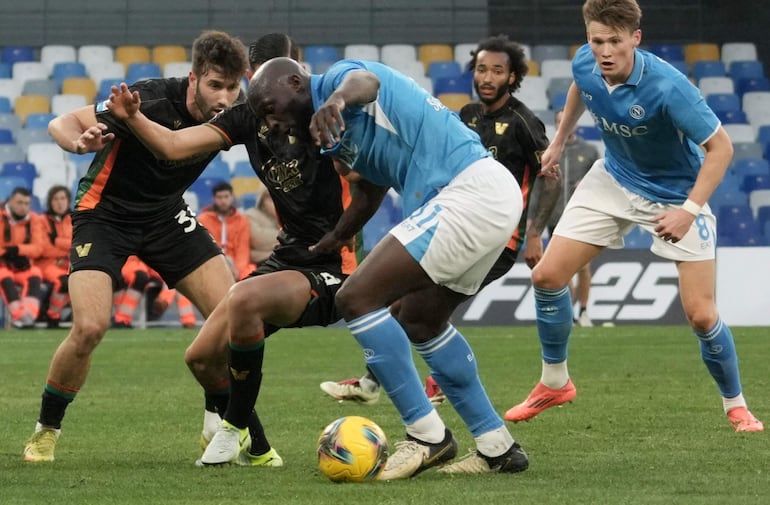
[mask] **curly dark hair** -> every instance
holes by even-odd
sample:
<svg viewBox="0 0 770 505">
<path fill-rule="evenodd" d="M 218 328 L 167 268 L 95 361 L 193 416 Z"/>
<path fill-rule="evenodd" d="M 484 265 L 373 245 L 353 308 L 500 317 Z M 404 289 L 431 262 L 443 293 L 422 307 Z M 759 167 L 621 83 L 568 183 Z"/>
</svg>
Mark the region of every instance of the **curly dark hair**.
<svg viewBox="0 0 770 505">
<path fill-rule="evenodd" d="M 245 73 L 248 67 L 248 60 L 246 47 L 239 39 L 221 31 L 210 30 L 204 32 L 194 41 L 192 51 L 192 69 L 196 76 L 201 76 L 213 69 L 219 71 L 226 79 L 240 79 Z"/>
<path fill-rule="evenodd" d="M 289 57 L 295 60 L 299 61 L 299 49 L 296 43 L 288 35 L 281 33 L 270 33 L 261 37 L 249 45 L 249 63 L 252 71 L 268 60 L 277 57 Z"/>
<path fill-rule="evenodd" d="M 526 58 L 523 48 L 517 43 L 509 39 L 507 35 L 502 34 L 490 37 L 480 41 L 475 51 L 471 52 L 472 57 L 467 70 L 474 71 L 476 65 L 478 53 L 482 51 L 499 52 L 503 52 L 508 54 L 510 68 L 508 69 L 516 75 L 514 81 L 510 86 L 510 92 L 513 93 L 519 88 L 524 77 L 526 76 L 528 69 Z"/>
</svg>

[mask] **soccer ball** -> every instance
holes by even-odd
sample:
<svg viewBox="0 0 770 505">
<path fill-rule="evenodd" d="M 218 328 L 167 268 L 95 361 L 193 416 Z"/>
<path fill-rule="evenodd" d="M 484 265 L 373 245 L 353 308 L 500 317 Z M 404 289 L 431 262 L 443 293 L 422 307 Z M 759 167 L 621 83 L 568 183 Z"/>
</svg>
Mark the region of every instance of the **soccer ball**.
<svg viewBox="0 0 770 505">
<path fill-rule="evenodd" d="M 338 419 L 329 424 L 322 432 L 318 440 L 318 460 L 320 471 L 331 480 L 337 482 L 360 482 L 372 480 L 380 473 L 388 457 L 388 444 L 383 430 L 375 423 L 369 419 L 359 416 L 346 416 Z"/>
</svg>

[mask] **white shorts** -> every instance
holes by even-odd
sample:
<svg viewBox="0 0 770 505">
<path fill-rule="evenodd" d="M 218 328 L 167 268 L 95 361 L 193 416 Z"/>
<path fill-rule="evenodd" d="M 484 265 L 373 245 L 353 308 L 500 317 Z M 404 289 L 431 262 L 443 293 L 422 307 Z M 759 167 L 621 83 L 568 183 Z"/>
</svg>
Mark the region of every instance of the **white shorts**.
<svg viewBox="0 0 770 505">
<path fill-rule="evenodd" d="M 651 201 L 624 188 L 605 170 L 604 159 L 598 159 L 579 184 L 566 206 L 564 212 L 553 233 L 567 238 L 600 246 L 621 249 L 624 245 L 623 237 L 637 224 L 654 237 L 650 251 L 663 258 L 676 261 L 699 261 L 715 259 L 716 235 L 716 220 L 708 205 L 704 206 L 688 232 L 681 240 L 675 243 L 664 241 L 653 231 L 657 225 L 651 221 L 652 217 L 666 210 L 677 209 L 680 205 L 655 202 Z"/>
<path fill-rule="evenodd" d="M 472 164 L 459 174 L 431 200 L 427 202 L 389 232 L 401 243 L 435 283 L 446 287 L 456 292 L 468 295 L 474 294 L 510 238 L 522 215 L 522 198 L 520 189 L 515 179 L 504 166 L 492 158 L 484 158 Z"/>
</svg>

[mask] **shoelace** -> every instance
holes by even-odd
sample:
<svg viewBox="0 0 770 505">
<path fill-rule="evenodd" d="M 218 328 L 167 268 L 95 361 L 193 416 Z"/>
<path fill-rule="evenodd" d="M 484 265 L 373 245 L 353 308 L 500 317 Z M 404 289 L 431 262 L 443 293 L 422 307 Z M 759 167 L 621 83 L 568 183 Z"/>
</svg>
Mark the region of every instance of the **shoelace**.
<svg viewBox="0 0 770 505">
<path fill-rule="evenodd" d="M 406 440 L 395 443 L 396 450 L 387 460 L 386 466 L 397 466 L 401 465 L 404 461 L 409 459 L 412 455 L 418 452 L 420 446 L 417 442 Z M 394 463 L 391 465 L 391 461 Z"/>
</svg>

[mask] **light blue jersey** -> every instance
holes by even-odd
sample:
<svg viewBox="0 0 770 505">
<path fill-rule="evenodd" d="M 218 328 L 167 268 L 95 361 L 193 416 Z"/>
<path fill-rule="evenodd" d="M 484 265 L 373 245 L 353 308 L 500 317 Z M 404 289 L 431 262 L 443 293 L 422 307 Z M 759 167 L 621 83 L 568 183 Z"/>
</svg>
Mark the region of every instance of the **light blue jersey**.
<svg viewBox="0 0 770 505">
<path fill-rule="evenodd" d="M 605 142 L 605 168 L 623 187 L 654 202 L 683 203 L 693 185 L 704 159 L 700 146 L 714 135 L 720 126 L 719 120 L 708 106 L 697 88 L 679 71 L 653 54 L 639 49 L 635 50 L 633 71 L 625 84 L 609 87 L 603 79 L 590 47 L 587 43 L 578 50 L 573 60 L 573 75 L 582 100 L 594 118 Z"/>
<path fill-rule="evenodd" d="M 336 63 L 324 74 L 311 76 L 312 99 L 316 111 L 343 81 L 348 72 L 364 70 L 374 73 L 381 83 L 376 101 L 365 105 L 347 107 L 342 114 L 346 128 L 339 144 L 330 149 L 321 151 L 339 159 L 373 183 L 394 188 L 402 197 L 404 216 L 408 215 L 433 197 L 459 173 L 474 162 L 490 155 L 475 132 L 465 126 L 457 116 L 409 78 L 380 63 L 355 60 L 343 60 Z"/>
</svg>

